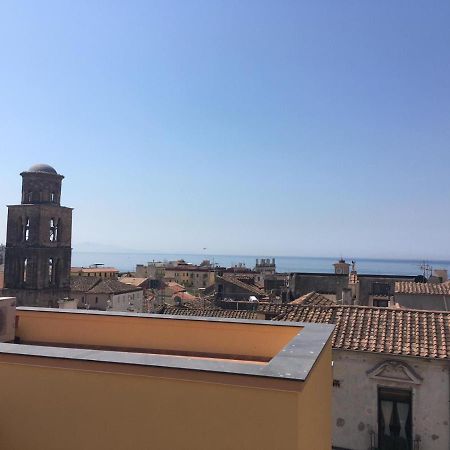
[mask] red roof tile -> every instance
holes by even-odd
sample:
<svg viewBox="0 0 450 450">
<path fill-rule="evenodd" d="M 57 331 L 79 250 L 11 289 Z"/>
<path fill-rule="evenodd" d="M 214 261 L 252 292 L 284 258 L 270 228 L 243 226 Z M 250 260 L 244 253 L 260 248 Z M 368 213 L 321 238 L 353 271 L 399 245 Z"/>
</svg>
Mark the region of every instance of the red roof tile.
<svg viewBox="0 0 450 450">
<path fill-rule="evenodd" d="M 450 358 L 450 312 L 441 312 L 417 310 L 380 308 L 357 306 L 298 306 L 298 307 L 278 316 L 274 320 L 327 323 L 336 325 L 333 335 L 332 342 L 333 348 L 347 350 L 364 351 L 397 355 L 444 359 Z"/>
</svg>

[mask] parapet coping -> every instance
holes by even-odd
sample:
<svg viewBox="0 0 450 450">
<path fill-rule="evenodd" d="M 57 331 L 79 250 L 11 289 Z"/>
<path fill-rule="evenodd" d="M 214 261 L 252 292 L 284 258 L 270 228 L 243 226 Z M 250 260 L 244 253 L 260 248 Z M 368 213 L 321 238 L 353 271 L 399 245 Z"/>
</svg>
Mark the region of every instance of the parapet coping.
<svg viewBox="0 0 450 450">
<path fill-rule="evenodd" d="M 159 320 L 165 320 L 245 324 L 254 326 L 261 325 L 277 327 L 294 327 L 301 328 L 296 336 L 288 342 L 286 346 L 266 364 L 250 364 L 234 360 L 210 359 L 205 359 L 186 356 L 176 357 L 169 355 L 86 349 L 82 348 L 68 348 L 22 344 L 0 343 L 0 354 L 8 354 L 59 359 L 143 366 L 219 373 L 224 374 L 249 376 L 298 381 L 305 381 L 330 338 L 335 325 L 298 322 L 293 323 L 277 321 L 218 318 L 187 316 L 95 311 L 45 308 L 19 307 L 16 310 L 62 314 L 78 314 L 95 315 L 107 317 L 132 317 L 144 320 L 149 318 Z"/>
</svg>

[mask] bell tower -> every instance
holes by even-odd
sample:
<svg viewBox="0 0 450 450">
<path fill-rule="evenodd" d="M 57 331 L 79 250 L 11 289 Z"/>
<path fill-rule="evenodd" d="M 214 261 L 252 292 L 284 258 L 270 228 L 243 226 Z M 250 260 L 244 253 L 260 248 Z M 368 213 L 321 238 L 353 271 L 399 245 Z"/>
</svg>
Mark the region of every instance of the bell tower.
<svg viewBox="0 0 450 450">
<path fill-rule="evenodd" d="M 20 205 L 8 205 L 7 233 L 5 259 L 5 275 L 3 295 L 16 296 L 18 306 L 57 306 L 57 301 L 69 295 L 70 289 L 72 208 L 60 206 L 61 187 L 63 176 L 57 173 L 55 169 L 45 164 L 35 164 L 28 170 L 21 173 L 22 179 L 22 197 Z"/>
</svg>

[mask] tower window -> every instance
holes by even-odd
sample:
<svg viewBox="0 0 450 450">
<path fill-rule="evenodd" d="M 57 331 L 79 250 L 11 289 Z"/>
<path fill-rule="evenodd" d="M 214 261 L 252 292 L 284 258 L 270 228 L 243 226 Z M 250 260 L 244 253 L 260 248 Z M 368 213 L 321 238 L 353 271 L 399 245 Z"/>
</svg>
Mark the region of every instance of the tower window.
<svg viewBox="0 0 450 450">
<path fill-rule="evenodd" d="M 53 203 L 55 203 L 56 199 L 55 194 L 56 193 L 52 192 L 50 194 L 50 201 Z"/>
<path fill-rule="evenodd" d="M 22 279 L 23 283 L 27 283 L 28 279 L 28 260 L 26 257 L 23 262 L 23 277 Z"/>
<path fill-rule="evenodd" d="M 28 192 L 27 195 L 28 203 L 32 203 L 32 192 Z"/>
<path fill-rule="evenodd" d="M 49 258 L 48 261 L 48 277 L 49 285 L 52 285 L 54 282 L 54 262 L 53 258 Z"/>
<path fill-rule="evenodd" d="M 49 238 L 50 242 L 57 242 L 58 240 L 58 236 L 59 220 L 57 221 L 53 218 L 51 218 L 50 221 L 49 234 Z"/>
<path fill-rule="evenodd" d="M 30 233 L 30 219 L 28 218 L 26 218 L 26 222 L 24 227 L 23 236 L 23 240 L 25 241 L 29 241 Z"/>
</svg>

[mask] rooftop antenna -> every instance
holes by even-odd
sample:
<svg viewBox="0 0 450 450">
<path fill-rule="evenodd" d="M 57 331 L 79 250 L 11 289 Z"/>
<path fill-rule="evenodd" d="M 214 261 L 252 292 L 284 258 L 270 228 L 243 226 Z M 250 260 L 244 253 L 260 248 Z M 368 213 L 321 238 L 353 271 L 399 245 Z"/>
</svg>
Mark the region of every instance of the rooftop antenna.
<svg viewBox="0 0 450 450">
<path fill-rule="evenodd" d="M 422 271 L 423 275 L 424 278 L 428 279 L 432 273 L 432 266 L 429 264 L 424 260 L 419 266 L 419 267 Z"/>
</svg>

